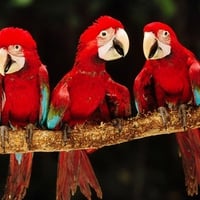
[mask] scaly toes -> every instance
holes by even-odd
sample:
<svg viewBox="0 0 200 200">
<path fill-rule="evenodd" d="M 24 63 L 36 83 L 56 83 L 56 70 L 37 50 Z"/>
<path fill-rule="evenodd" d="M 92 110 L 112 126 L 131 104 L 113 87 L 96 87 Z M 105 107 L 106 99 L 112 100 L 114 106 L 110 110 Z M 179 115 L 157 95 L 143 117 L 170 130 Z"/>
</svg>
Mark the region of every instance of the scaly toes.
<svg viewBox="0 0 200 200">
<path fill-rule="evenodd" d="M 1 146 L 3 149 L 5 153 L 5 146 L 6 142 L 9 142 L 9 137 L 8 130 L 11 129 L 7 126 L 2 125 L 1 127 L 0 125 L 0 134 Z"/>
<path fill-rule="evenodd" d="M 167 124 L 169 120 L 169 114 L 166 108 L 164 107 L 159 107 L 158 110 L 161 116 L 163 123 L 164 127 L 167 128 Z"/>
<path fill-rule="evenodd" d="M 63 126 L 62 138 L 64 143 L 66 144 L 67 140 L 68 139 L 70 134 L 71 134 L 71 128 L 70 127 L 66 122 Z"/>
<path fill-rule="evenodd" d="M 114 127 L 116 127 L 118 131 L 118 133 L 121 133 L 122 129 L 122 124 L 120 119 L 118 118 L 114 118 L 116 119 L 112 119 L 112 121 L 111 121 Z"/>
<path fill-rule="evenodd" d="M 185 104 L 181 104 L 178 109 L 178 114 L 181 121 L 182 125 L 184 129 L 187 127 L 187 105 Z"/>
<path fill-rule="evenodd" d="M 29 124 L 25 127 L 26 131 L 26 141 L 29 149 L 31 149 L 32 145 L 33 133 L 36 128 L 36 126 L 35 125 L 30 123 L 31 124 Z"/>
</svg>

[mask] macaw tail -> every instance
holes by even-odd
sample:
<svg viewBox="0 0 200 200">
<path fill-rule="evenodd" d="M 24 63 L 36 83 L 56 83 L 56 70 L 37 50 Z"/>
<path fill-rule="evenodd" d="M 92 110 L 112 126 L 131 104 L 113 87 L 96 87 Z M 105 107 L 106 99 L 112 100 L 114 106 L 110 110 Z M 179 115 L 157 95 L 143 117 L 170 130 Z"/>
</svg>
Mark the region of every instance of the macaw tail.
<svg viewBox="0 0 200 200">
<path fill-rule="evenodd" d="M 74 195 L 77 189 L 77 186 L 79 186 L 80 190 L 83 194 L 88 200 L 91 200 L 91 192 L 90 187 L 92 187 L 96 192 L 98 197 L 102 199 L 102 191 L 94 172 L 88 157 L 85 151 L 75 150 L 77 151 L 64 152 L 60 152 L 59 155 L 58 171 L 57 184 L 57 195 L 56 199 L 59 200 L 69 200 L 71 199 L 71 195 Z"/>
<path fill-rule="evenodd" d="M 10 159 L 9 172 L 5 189 L 5 191 L 4 195 L 2 199 L 5 200 L 11 200 L 9 199 L 19 200 L 23 199 L 26 193 L 26 189 L 28 188 L 30 180 L 31 175 L 32 161 L 33 157 L 33 153 L 26 153 L 24 154 L 18 153 L 14 154 L 12 154 L 10 155 Z"/>
<path fill-rule="evenodd" d="M 198 185 L 200 185 L 200 130 L 198 129 L 192 129 L 182 133 L 177 133 L 176 136 L 179 146 L 181 155 L 182 157 L 183 166 L 185 177 L 185 183 L 187 190 L 188 195 L 190 196 L 197 195 L 198 193 Z"/>
</svg>

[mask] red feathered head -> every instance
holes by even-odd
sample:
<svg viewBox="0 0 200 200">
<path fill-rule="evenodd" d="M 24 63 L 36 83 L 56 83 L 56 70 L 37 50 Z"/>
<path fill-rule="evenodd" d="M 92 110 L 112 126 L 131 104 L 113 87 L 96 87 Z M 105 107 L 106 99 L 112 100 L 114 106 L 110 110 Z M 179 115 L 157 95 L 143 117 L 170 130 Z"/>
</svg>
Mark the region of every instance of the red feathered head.
<svg viewBox="0 0 200 200">
<path fill-rule="evenodd" d="M 9 45 L 13 45 L 17 44 L 23 46 L 24 48 L 31 49 L 36 49 L 36 44 L 34 40 L 29 32 L 20 28 L 10 27 L 9 27 L 2 29 L 0 32 L 0 48 L 3 47 L 8 47 Z"/>
<path fill-rule="evenodd" d="M 7 74 L 12 74 L 18 72 L 22 72 L 22 69 L 26 69 L 26 71 L 30 70 L 31 69 L 38 69 L 41 63 L 38 55 L 37 50 L 36 43 L 29 32 L 23 29 L 19 28 L 12 27 L 8 27 L 3 29 L 0 31 L 0 74 L 4 75 Z"/>
<path fill-rule="evenodd" d="M 93 56 L 102 60 L 106 61 L 118 59 L 125 56 L 127 54 L 129 47 L 129 39 L 127 34 L 121 22 L 120 21 L 109 16 L 101 16 L 90 26 L 84 31 L 80 37 L 78 48 L 78 52 L 77 54 L 82 61 L 84 57 L 88 55 Z"/>
<path fill-rule="evenodd" d="M 174 49 L 178 49 L 176 48 L 181 45 L 178 40 L 175 33 L 171 27 L 164 23 L 158 22 L 153 22 L 144 26 L 144 31 L 143 48 L 144 54 L 147 60 L 148 59 L 155 60 L 164 58 L 165 57 L 171 54 Z"/>
<path fill-rule="evenodd" d="M 109 16 L 101 16 L 90 26 L 84 31 L 80 37 L 80 42 L 86 42 L 90 41 L 95 38 L 96 38 L 99 33 L 103 30 L 107 29 L 111 27 L 114 29 L 120 28 L 124 28 L 121 22 L 118 20 Z"/>
</svg>

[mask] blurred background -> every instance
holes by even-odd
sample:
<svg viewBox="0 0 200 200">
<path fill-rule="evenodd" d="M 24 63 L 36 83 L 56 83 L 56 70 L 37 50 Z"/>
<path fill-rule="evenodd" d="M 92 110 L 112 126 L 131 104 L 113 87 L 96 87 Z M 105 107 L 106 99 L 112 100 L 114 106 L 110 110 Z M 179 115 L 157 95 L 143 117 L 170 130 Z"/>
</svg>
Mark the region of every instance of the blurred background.
<svg viewBox="0 0 200 200">
<path fill-rule="evenodd" d="M 200 58 L 200 28 L 199 24 L 200 16 L 200 0 L 194 0 L 125 0 L 121 1 L 113 0 L 59 0 L 55 1 L 51 0 L 0 0 L 0 27 L 15 26 L 27 29 L 32 34 L 38 45 L 38 49 L 42 62 L 48 66 L 51 88 L 52 89 L 65 73 L 71 69 L 74 59 L 78 40 L 80 35 L 86 28 L 90 24 L 101 15 L 110 15 L 118 19 L 123 23 L 130 38 L 130 50 L 127 56 L 123 59 L 111 62 L 107 64 L 107 69 L 115 81 L 117 81 L 127 86 L 132 94 L 132 87 L 133 81 L 145 62 L 142 50 L 143 26 L 147 23 L 154 21 L 161 21 L 169 24 L 174 28 L 180 41 Z M 142 139 L 118 145 L 103 148 L 92 154 L 90 158 L 97 176 L 102 187 L 104 200 L 195 200 L 200 199 L 200 195 L 192 198 L 187 196 L 184 183 L 184 177 L 181 160 L 178 156 L 178 150 L 174 135 L 160 136 Z M 25 200 L 55 200 L 57 162 L 57 153 L 35 153 L 32 175 L 30 185 Z M 2 196 L 7 175 L 8 161 L 8 155 L 0 155 L 0 195 Z M 85 198 L 78 192 L 73 198 L 73 200 L 84 200 Z M 133 106 L 133 115 L 137 114 Z M 93 200 L 97 199 L 94 193 Z"/>
</svg>

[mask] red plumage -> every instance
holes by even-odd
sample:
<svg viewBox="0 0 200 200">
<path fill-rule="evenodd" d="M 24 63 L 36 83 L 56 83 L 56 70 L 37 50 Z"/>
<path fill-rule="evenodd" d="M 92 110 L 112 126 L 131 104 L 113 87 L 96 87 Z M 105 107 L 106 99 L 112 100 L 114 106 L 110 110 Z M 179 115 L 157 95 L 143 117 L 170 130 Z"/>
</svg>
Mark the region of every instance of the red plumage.
<svg viewBox="0 0 200 200">
<path fill-rule="evenodd" d="M 179 42 L 173 30 L 168 25 L 158 22 L 154 22 L 144 26 L 144 40 L 143 45 L 145 57 L 147 59 L 143 68 L 134 81 L 134 86 L 133 91 L 135 96 L 136 106 L 139 112 L 146 112 L 160 107 L 164 107 L 168 109 L 179 109 L 182 104 L 188 104 L 199 105 L 199 100 L 198 96 L 200 76 L 200 66 L 194 55 Z M 200 151 L 199 147 L 200 141 L 200 133 L 198 128 L 194 130 L 189 130 L 183 133 L 177 133 L 176 136 L 182 157 L 187 190 L 189 195 L 193 195 L 198 193 L 198 184 L 200 184 L 199 174 L 200 174 Z"/>
<path fill-rule="evenodd" d="M 1 124 L 15 128 L 23 128 L 30 124 L 37 125 L 42 124 L 45 118 L 44 113 L 47 112 L 48 102 L 48 91 L 49 87 L 48 82 L 48 74 L 44 65 L 42 65 L 37 52 L 36 44 L 31 35 L 25 30 L 18 28 L 9 27 L 1 30 L 0 33 L 0 52 L 1 59 L 0 68 L 3 75 L 2 82 L 2 93 L 3 106 L 1 114 Z M 29 184 L 31 173 L 33 153 L 28 153 L 24 154 L 10 154 L 10 162 L 8 178 L 7 180 L 5 193 L 3 199 L 22 199 L 25 195 Z M 45 94 L 46 101 L 43 99 Z M 5 59 L 5 63 L 1 62 Z"/>
<path fill-rule="evenodd" d="M 128 39 L 126 34 L 123 29 L 122 23 L 112 17 L 104 16 L 96 20 L 80 37 L 78 48 L 73 68 L 70 72 L 66 74 L 53 90 L 47 122 L 48 128 L 54 128 L 59 125 L 67 123 L 68 125 L 73 126 L 79 123 L 83 123 L 89 120 L 107 120 L 113 117 L 125 117 L 130 115 L 130 95 L 128 89 L 112 80 L 110 76 L 106 71 L 104 56 L 106 60 L 117 59 L 125 55 L 127 52 Z M 102 192 L 94 172 L 85 151 L 75 151 L 71 152 L 61 152 L 59 156 L 57 186 L 57 199 L 69 199 L 75 192 L 78 185 L 82 193 L 89 199 L 91 199 L 91 194 L 90 187 L 94 188 L 99 198 L 102 198 Z M 99 50 L 107 45 L 111 47 L 102 50 L 104 51 Z M 119 33 L 123 33 L 121 44 Z"/>
<path fill-rule="evenodd" d="M 29 186 L 30 178 L 31 177 L 32 165 L 33 153 L 27 153 L 22 155 L 21 163 L 19 164 L 15 154 L 11 154 L 10 156 L 9 167 L 9 172 L 5 189 L 5 191 L 4 195 L 2 199 L 5 200 L 13 199 L 20 200 L 24 198 L 26 194 L 26 190 Z"/>
</svg>

